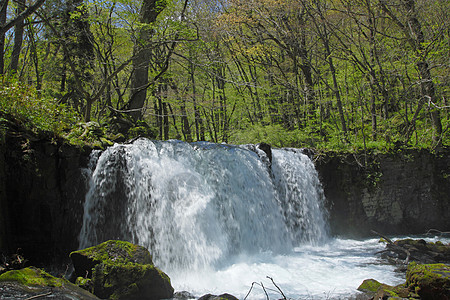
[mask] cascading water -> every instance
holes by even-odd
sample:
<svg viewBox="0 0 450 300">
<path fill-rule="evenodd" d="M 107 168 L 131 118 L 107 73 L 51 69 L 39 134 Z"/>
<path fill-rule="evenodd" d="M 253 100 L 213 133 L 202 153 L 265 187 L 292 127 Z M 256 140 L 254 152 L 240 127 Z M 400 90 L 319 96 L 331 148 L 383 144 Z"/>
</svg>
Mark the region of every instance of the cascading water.
<svg viewBox="0 0 450 300">
<path fill-rule="evenodd" d="M 304 154 L 274 149 L 272 174 L 256 153 L 240 147 L 207 143 L 189 144 L 177 141 L 167 142 L 156 142 L 144 139 L 140 139 L 129 145 L 115 145 L 100 155 L 92 175 L 89 192 L 86 198 L 83 227 L 80 236 L 80 247 L 84 247 L 110 239 L 117 238 L 129 240 L 148 247 L 155 257 L 155 262 L 163 268 L 197 269 L 225 262 L 231 255 L 264 251 L 279 253 L 287 252 L 302 243 L 316 243 L 326 237 L 320 185 L 311 162 Z"/>
<path fill-rule="evenodd" d="M 131 144 L 113 146 L 101 153 L 93 153 L 90 188 L 85 200 L 83 225 L 80 235 L 80 249 L 111 239 L 127 240 L 147 247 L 152 252 L 154 263 L 170 276 L 175 290 L 185 290 L 200 295 L 207 293 L 231 293 L 241 298 L 245 296 L 252 282 L 263 282 L 267 286 L 266 276 L 271 276 L 294 297 L 330 298 L 330 292 L 340 295 L 354 292 L 362 276 L 360 269 L 352 269 L 347 262 L 346 250 L 342 248 L 345 242 L 335 240 L 331 241 L 327 238 L 326 214 L 323 205 L 323 194 L 314 166 L 307 156 L 292 149 L 283 150 L 273 149 L 271 167 L 264 152 L 253 146 L 234 146 L 206 143 L 187 143 L 176 141 L 162 142 L 139 139 Z M 342 272 L 349 272 L 343 281 L 347 283 L 337 291 L 327 276 L 342 278 Z M 265 298 L 265 292 L 253 290 L 249 298 L 258 299 Z M 363 249 L 359 264 L 368 262 Z M 343 284 L 339 279 L 333 279 L 339 286 Z M 385 268 L 377 271 L 383 273 Z"/>
</svg>

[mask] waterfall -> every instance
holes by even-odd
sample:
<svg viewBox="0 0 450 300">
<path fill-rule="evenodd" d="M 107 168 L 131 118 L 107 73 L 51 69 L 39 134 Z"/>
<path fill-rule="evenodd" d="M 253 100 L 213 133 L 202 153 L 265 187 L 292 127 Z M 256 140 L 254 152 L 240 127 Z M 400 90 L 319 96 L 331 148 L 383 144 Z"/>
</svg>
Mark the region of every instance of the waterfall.
<svg viewBox="0 0 450 300">
<path fill-rule="evenodd" d="M 121 145 L 117 144 L 100 153 L 93 153 L 89 189 L 85 199 L 83 225 L 80 234 L 80 249 L 110 239 L 127 240 L 147 247 L 153 255 L 154 262 L 164 270 L 199 270 L 205 268 L 220 268 L 235 256 L 266 252 L 278 254 L 288 253 L 296 247 L 306 244 L 316 245 L 327 238 L 326 215 L 323 205 L 323 193 L 313 164 L 307 156 L 294 149 L 273 149 L 271 167 L 263 151 L 251 151 L 250 146 L 235 146 L 202 142 L 188 143 L 177 141 L 162 142 L 139 139 L 131 144 Z"/>
</svg>

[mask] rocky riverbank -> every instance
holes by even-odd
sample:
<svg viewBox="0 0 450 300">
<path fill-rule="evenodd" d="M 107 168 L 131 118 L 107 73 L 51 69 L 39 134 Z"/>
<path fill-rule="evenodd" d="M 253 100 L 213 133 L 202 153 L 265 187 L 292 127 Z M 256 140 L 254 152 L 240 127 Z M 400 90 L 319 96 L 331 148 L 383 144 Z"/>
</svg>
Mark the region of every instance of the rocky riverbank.
<svg viewBox="0 0 450 300">
<path fill-rule="evenodd" d="M 434 243 L 420 239 L 416 240 L 412 239 L 407 239 L 392 241 L 388 238 L 382 238 L 386 243 L 386 249 L 378 253 L 383 261 L 397 266 L 399 271 L 406 272 L 406 282 L 396 286 L 392 286 L 381 283 L 373 279 L 366 279 L 357 289 L 364 293 L 371 299 L 428 299 L 445 300 L 450 299 L 450 245 L 438 241 Z"/>
</svg>

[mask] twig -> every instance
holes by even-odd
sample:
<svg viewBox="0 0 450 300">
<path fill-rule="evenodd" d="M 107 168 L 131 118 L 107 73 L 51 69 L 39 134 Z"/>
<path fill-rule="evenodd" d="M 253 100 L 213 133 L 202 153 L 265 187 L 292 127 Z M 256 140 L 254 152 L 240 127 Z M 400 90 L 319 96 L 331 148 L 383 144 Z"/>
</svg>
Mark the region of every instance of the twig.
<svg viewBox="0 0 450 300">
<path fill-rule="evenodd" d="M 48 292 L 48 293 L 36 295 L 25 299 L 23 300 L 29 300 L 36 299 L 42 297 L 48 296 L 52 294 L 52 292 Z"/>
<path fill-rule="evenodd" d="M 269 297 L 267 292 L 262 282 L 259 284 L 261 284 L 261 288 L 262 287 L 264 292 L 266 296 L 266 299 L 269 300 Z"/>
<path fill-rule="evenodd" d="M 258 284 L 256 282 L 252 282 L 252 284 L 247 294 L 244 298 L 244 300 L 248 299 L 247 298 L 250 294 L 253 288 L 254 284 Z"/>
<path fill-rule="evenodd" d="M 373 232 L 374 234 L 379 236 L 384 239 L 390 244 L 394 244 L 394 242 L 392 240 L 385 236 L 373 230 L 371 230 L 372 234 Z"/>
<path fill-rule="evenodd" d="M 449 234 L 450 234 L 450 232 L 443 232 L 439 230 L 435 229 L 429 229 L 426 234 L 427 235 L 429 235 L 433 233 L 439 233 L 440 235 Z"/>
<path fill-rule="evenodd" d="M 271 280 L 274 286 L 276 287 L 283 297 L 283 299 L 287 300 L 287 299 L 283 292 L 279 287 L 274 281 L 273 278 L 272 278 L 268 276 L 266 277 Z"/>
</svg>

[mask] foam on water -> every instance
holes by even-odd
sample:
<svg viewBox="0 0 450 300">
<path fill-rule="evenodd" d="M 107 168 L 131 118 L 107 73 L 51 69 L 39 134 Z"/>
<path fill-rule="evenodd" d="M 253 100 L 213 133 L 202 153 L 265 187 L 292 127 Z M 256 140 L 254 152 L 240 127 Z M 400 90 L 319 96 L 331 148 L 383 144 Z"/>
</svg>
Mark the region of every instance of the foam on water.
<svg viewBox="0 0 450 300">
<path fill-rule="evenodd" d="M 230 293 L 242 300 L 248 293 L 247 299 L 265 299 L 265 294 L 261 282 L 271 299 L 278 299 L 282 296 L 268 277 L 272 278 L 289 299 L 346 299 L 357 293 L 356 289 L 364 279 L 372 278 L 388 284 L 400 284 L 404 278 L 399 274 L 394 272 L 394 267 L 382 264 L 376 259 L 375 252 L 383 249 L 384 245 L 378 243 L 377 239 L 361 241 L 353 240 L 333 239 L 321 246 L 308 246 L 296 247 L 292 253 L 284 255 L 275 255 L 271 253 L 260 253 L 256 255 L 236 257 L 228 266 L 220 269 L 206 269 L 199 272 L 186 272 L 169 274 L 176 290 L 186 290 L 198 296 L 208 293 L 219 294 Z M 252 282 L 257 283 L 252 288 Z"/>
</svg>

